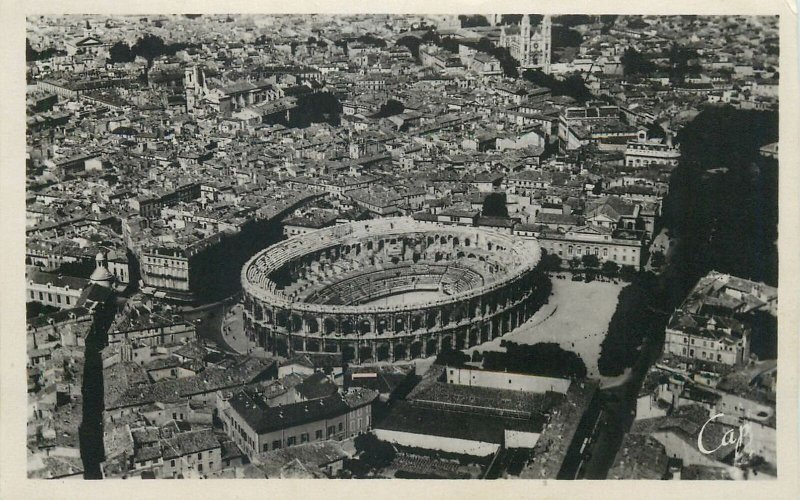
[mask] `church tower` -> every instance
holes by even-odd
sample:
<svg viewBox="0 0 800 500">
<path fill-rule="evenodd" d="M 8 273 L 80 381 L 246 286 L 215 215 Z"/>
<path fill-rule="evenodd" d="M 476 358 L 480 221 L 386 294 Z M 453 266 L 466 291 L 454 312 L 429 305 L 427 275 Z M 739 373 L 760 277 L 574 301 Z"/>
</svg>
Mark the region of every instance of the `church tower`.
<svg viewBox="0 0 800 500">
<path fill-rule="evenodd" d="M 520 59 L 520 63 L 523 67 L 529 65 L 531 60 L 531 32 L 530 17 L 528 14 L 524 14 L 520 22 L 520 32 L 519 36 L 520 52 L 519 51 Z"/>
<path fill-rule="evenodd" d="M 184 70 L 184 77 L 183 81 L 184 87 L 187 112 L 191 113 L 202 97 L 205 86 L 205 76 L 203 68 L 194 65 Z"/>
<path fill-rule="evenodd" d="M 540 48 L 541 52 L 539 60 L 543 73 L 550 74 L 552 33 L 552 20 L 550 15 L 544 15 L 543 17 L 541 30 L 542 40 Z"/>
</svg>

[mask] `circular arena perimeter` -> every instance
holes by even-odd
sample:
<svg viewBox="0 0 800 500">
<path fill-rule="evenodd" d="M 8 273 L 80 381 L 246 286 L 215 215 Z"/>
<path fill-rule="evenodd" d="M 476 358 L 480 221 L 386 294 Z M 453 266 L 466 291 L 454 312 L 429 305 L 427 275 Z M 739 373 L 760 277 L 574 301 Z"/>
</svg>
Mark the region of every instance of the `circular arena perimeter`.
<svg viewBox="0 0 800 500">
<path fill-rule="evenodd" d="M 288 239 L 258 253 L 245 264 L 242 273 L 245 330 L 250 342 L 282 356 L 305 352 L 340 352 L 347 363 L 404 360 L 435 355 L 444 350 L 471 347 L 507 333 L 528 319 L 538 307 L 534 274 L 542 252 L 537 242 L 493 231 L 471 227 L 449 226 L 420 222 L 404 217 L 352 223 L 320 230 Z"/>
</svg>

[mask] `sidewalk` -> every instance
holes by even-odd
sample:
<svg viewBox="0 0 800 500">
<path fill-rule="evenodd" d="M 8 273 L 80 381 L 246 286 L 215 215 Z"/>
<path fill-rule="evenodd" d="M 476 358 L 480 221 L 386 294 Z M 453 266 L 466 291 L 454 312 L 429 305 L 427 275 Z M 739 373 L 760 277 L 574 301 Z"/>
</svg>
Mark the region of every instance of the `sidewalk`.
<svg viewBox="0 0 800 500">
<path fill-rule="evenodd" d="M 221 333 L 223 338 L 229 347 L 240 354 L 247 354 L 248 350 L 251 346 L 244 332 L 243 323 L 243 306 L 240 302 L 230 308 L 226 308 L 223 314 L 223 318 L 221 324 Z"/>
</svg>

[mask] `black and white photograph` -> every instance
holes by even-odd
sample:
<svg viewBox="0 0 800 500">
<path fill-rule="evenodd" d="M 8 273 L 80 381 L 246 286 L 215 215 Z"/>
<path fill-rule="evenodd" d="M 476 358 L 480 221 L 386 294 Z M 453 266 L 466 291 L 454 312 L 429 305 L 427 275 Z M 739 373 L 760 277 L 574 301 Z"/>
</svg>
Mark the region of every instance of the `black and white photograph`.
<svg viewBox="0 0 800 500">
<path fill-rule="evenodd" d="M 779 135 L 779 95 L 786 73 L 782 74 L 780 15 L 537 14 L 532 3 L 526 13 L 376 14 L 25 14 L 24 163 L 10 165 L 24 182 L 24 262 L 24 286 L 9 279 L 4 287 L 25 298 L 25 323 L 12 332 L 27 354 L 12 368 L 27 386 L 16 413 L 25 414 L 25 473 L 28 481 L 176 479 L 621 480 L 773 482 L 797 476 L 796 462 L 779 463 L 780 425 L 778 389 L 780 373 L 796 392 L 796 340 L 797 327 L 778 329 L 779 296 L 779 147 L 798 138 Z"/>
</svg>

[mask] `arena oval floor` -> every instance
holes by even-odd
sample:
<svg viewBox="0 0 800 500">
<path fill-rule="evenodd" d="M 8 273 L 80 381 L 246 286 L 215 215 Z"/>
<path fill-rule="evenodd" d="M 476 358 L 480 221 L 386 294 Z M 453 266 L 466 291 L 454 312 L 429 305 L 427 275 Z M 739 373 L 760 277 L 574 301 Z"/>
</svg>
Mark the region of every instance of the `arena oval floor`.
<svg viewBox="0 0 800 500">
<path fill-rule="evenodd" d="M 349 223 L 293 237 L 258 253 L 243 266 L 242 273 L 245 331 L 251 343 L 284 357 L 302 352 L 338 352 L 350 363 L 403 360 L 435 355 L 445 349 L 461 349 L 485 342 L 509 332 L 528 319 L 539 308 L 534 278 L 542 251 L 536 242 L 485 229 L 427 223 L 401 217 Z"/>
</svg>

